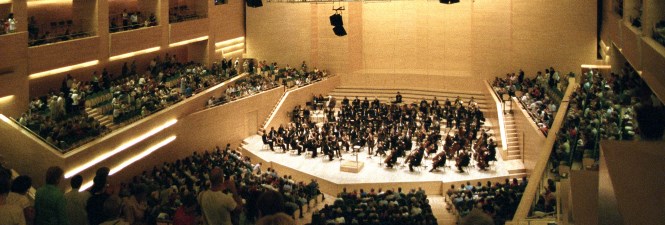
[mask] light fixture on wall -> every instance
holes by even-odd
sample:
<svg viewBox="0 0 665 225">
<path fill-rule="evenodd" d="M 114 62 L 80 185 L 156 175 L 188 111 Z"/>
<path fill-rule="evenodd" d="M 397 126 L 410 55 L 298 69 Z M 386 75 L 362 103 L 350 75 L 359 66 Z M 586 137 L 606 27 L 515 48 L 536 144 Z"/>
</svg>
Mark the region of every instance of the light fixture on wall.
<svg viewBox="0 0 665 225">
<path fill-rule="evenodd" d="M 333 9 L 335 12 L 334 14 L 330 16 L 330 22 L 333 27 L 333 32 L 338 36 L 346 36 L 347 34 L 343 26 L 343 20 L 341 14 L 339 14 L 339 11 L 342 11 L 346 9 L 342 6 L 335 9 L 333 5 Z"/>
</svg>

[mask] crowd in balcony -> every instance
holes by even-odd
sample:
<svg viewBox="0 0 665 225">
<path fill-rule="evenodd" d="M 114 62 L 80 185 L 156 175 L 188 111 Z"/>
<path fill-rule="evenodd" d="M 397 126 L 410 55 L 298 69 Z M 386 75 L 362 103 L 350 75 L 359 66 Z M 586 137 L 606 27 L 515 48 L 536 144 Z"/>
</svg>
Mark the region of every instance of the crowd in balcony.
<svg viewBox="0 0 665 225">
<path fill-rule="evenodd" d="M 546 69 L 544 74 L 539 70 L 534 78 L 525 77 L 525 72 L 520 70 L 517 75 L 514 73 L 508 73 L 505 78 L 496 77 L 492 85 L 494 90 L 499 94 L 499 99 L 505 94 L 511 97 L 517 97 L 518 101 L 522 103 L 525 108 L 537 124 L 540 130 L 546 135 L 553 122 L 554 118 L 559 106 L 563 93 L 568 85 L 568 77 L 575 74 L 561 75 L 553 67 Z"/>
<path fill-rule="evenodd" d="M 342 192 L 337 195 L 337 197 L 332 205 L 326 205 L 321 209 L 313 213 L 312 218 L 312 225 L 342 224 L 351 225 L 363 224 L 370 225 L 391 225 L 412 224 L 433 225 L 437 223 L 425 191 L 420 188 L 411 190 L 407 193 L 402 192 L 401 187 L 396 190 L 386 190 L 385 192 L 381 189 L 375 190 L 375 189 L 347 192 L 345 187 Z"/>
<path fill-rule="evenodd" d="M 46 184 L 37 189 L 34 201 L 25 194 L 32 185 L 32 179 L 27 176 L 20 176 L 13 179 L 9 170 L 0 167 L 0 224 L 88 224 L 92 225 L 107 224 L 154 224 L 161 222 L 177 225 L 194 225 L 206 221 L 211 224 L 236 224 L 240 221 L 256 222 L 256 224 L 269 224 L 262 220 L 273 219 L 275 214 L 284 214 L 287 220 L 294 221 L 298 209 L 302 218 L 303 207 L 310 207 L 311 201 L 318 201 L 318 196 L 323 196 L 316 181 L 294 181 L 290 176 L 280 175 L 270 168 L 262 172 L 260 163 L 252 164 L 249 158 L 234 150 L 228 144 L 224 150 L 217 147 L 211 151 L 196 153 L 174 162 L 166 162 L 135 176 L 128 184 L 111 180 L 109 167 L 102 167 L 96 171 L 91 188 L 87 190 L 81 190 L 83 179 L 82 175 L 74 175 L 70 180 L 71 190 L 65 194 L 57 187 L 63 180 L 63 170 L 55 165 L 46 171 Z"/>
<path fill-rule="evenodd" d="M 13 33 L 16 32 L 17 27 L 16 26 L 17 21 L 16 20 L 13 13 L 9 13 L 6 19 L 4 19 L 4 18 L 0 20 L 0 24 L 4 27 L 0 30 L 0 35 L 5 34 Z"/>
<path fill-rule="evenodd" d="M 68 20 L 52 21 L 41 26 L 34 16 L 29 18 L 28 23 L 28 28 L 29 46 L 35 46 L 64 41 L 91 36 L 92 33 L 81 29 L 77 30 L 76 26 L 80 26 L 80 24 L 75 24 L 73 20 L 69 19 Z"/>
<path fill-rule="evenodd" d="M 584 74 L 580 84 L 571 95 L 569 108 L 561 129 L 557 134 L 557 141 L 554 148 L 555 154 L 553 153 L 554 165 L 558 165 L 560 161 L 568 162 L 572 159 L 579 160 L 586 154 L 590 157 L 597 156 L 599 140 L 634 140 L 641 132 L 636 121 L 637 111 L 641 108 L 662 108 L 662 103 L 655 97 L 646 83 L 642 80 L 640 75 L 627 63 L 619 73 L 612 73 L 607 76 L 595 70 Z"/>
<path fill-rule="evenodd" d="M 528 182 L 525 176 L 520 182 L 517 178 L 508 179 L 502 184 L 498 182 L 493 183 L 489 181 L 484 185 L 479 181 L 475 186 L 469 182 L 463 183 L 458 186 L 452 185 L 446 192 L 446 196 L 447 210 L 451 211 L 457 214 L 462 218 L 473 212 L 474 210 L 478 210 L 491 217 L 495 224 L 505 224 L 506 221 L 512 220 L 514 214 L 519 204 L 523 193 L 526 188 Z M 555 206 L 556 199 L 551 199 L 552 195 L 548 195 L 548 202 L 549 206 Z"/>
<path fill-rule="evenodd" d="M 267 90 L 283 85 L 289 87 L 299 87 L 319 81 L 328 76 L 327 71 L 314 68 L 309 71 L 307 65 L 304 61 L 299 69 L 290 67 L 288 64 L 284 68 L 280 68 L 276 62 L 268 63 L 264 60 L 257 63 L 253 60 L 244 60 L 242 64 L 243 71 L 248 71 L 250 76 L 238 80 L 233 84 L 229 85 L 219 97 L 211 97 L 205 107 L 212 107 Z M 228 68 L 236 67 L 240 64 L 239 59 L 233 60 L 222 59 L 221 63 L 215 63 L 212 67 L 221 70 Z"/>
<path fill-rule="evenodd" d="M 154 13 L 144 13 L 136 11 L 137 12 L 129 12 L 125 9 L 120 13 L 112 14 L 109 18 L 109 30 L 111 33 L 136 29 L 146 27 L 157 26 L 157 18 Z"/>
<path fill-rule="evenodd" d="M 176 56 L 167 54 L 162 61 L 159 56 L 152 60 L 145 72 L 138 72 L 134 61 L 129 67 L 126 62 L 122 67 L 122 73 L 116 77 L 105 69 L 100 74 L 94 72 L 90 81 L 83 82 L 69 75 L 65 77 L 59 90 L 51 90 L 47 95 L 34 98 L 30 103 L 29 110 L 19 118 L 18 122 L 34 132 L 56 147 L 65 151 L 80 145 L 109 132 L 108 128 L 92 117 L 86 112 L 85 108 L 96 108 L 102 116 L 111 116 L 114 123 L 119 125 L 128 123 L 147 116 L 194 94 L 230 78 L 237 74 L 237 70 L 232 68 L 221 71 L 216 69 L 209 70 L 200 64 L 191 62 L 182 63 L 177 61 Z"/>
<path fill-rule="evenodd" d="M 172 8 L 169 9 L 169 22 L 172 23 L 182 22 L 185 21 L 198 19 L 208 17 L 202 12 L 197 12 L 196 10 L 190 9 L 188 5 L 182 5 L 180 6 L 176 6 Z"/>
</svg>

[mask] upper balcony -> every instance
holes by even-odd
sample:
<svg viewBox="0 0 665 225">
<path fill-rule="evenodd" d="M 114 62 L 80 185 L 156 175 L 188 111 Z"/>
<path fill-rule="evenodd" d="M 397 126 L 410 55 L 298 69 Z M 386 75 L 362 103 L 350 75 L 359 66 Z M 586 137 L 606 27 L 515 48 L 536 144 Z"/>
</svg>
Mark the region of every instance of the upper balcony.
<svg viewBox="0 0 665 225">
<path fill-rule="evenodd" d="M 139 29 L 118 32 L 110 34 L 110 53 L 111 57 L 132 52 L 158 47 L 161 45 L 162 36 L 162 32 L 163 26 L 159 26 L 147 27 Z"/>
</svg>

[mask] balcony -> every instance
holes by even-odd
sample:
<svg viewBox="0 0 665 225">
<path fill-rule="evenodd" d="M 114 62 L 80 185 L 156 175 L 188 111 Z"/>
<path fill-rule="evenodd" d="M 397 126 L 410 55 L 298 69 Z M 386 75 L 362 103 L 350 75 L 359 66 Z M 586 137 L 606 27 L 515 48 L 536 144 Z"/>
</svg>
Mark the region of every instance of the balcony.
<svg viewBox="0 0 665 225">
<path fill-rule="evenodd" d="M 28 49 L 28 62 L 34 62 L 29 65 L 28 72 L 30 74 L 37 73 L 49 70 L 78 64 L 95 60 L 97 60 L 100 46 L 99 45 L 99 37 L 94 36 L 84 38 L 50 44 L 30 47 Z M 37 63 L 39 62 L 49 62 L 47 63 Z"/>
<path fill-rule="evenodd" d="M 126 31 L 117 32 L 110 35 L 110 55 L 114 56 L 123 54 L 142 50 L 160 46 L 161 45 L 162 31 L 163 26 L 156 26 L 139 29 Z"/>
<path fill-rule="evenodd" d="M 170 38 L 169 36 L 170 43 L 175 43 L 179 42 L 193 39 L 205 36 L 208 36 L 209 25 L 209 21 L 206 17 L 205 19 L 192 20 L 178 23 L 171 24 L 169 25 L 170 33 Z"/>
</svg>

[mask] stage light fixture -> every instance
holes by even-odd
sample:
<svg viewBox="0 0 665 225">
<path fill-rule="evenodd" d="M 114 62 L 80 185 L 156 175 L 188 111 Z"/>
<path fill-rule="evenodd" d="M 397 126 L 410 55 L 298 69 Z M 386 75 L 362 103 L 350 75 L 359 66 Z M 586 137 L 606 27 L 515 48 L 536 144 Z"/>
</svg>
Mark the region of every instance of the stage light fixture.
<svg viewBox="0 0 665 225">
<path fill-rule="evenodd" d="M 335 8 L 333 7 L 334 14 L 330 16 L 330 22 L 333 27 L 333 31 L 335 35 L 340 36 L 345 36 L 347 35 L 346 31 L 343 26 L 343 20 L 341 14 L 339 14 L 339 11 L 342 11 L 346 9 L 342 6 L 341 7 Z"/>
<path fill-rule="evenodd" d="M 331 25 L 336 27 L 339 26 L 343 26 L 343 23 L 342 16 L 339 14 L 336 13 L 330 16 L 330 21 Z"/>
<path fill-rule="evenodd" d="M 248 7 L 256 8 L 258 7 L 262 7 L 263 5 L 262 0 L 246 0 L 246 3 Z"/>
<path fill-rule="evenodd" d="M 333 29 L 333 33 L 334 31 L 335 35 L 340 36 L 346 36 L 347 34 L 343 26 L 335 26 Z"/>
</svg>

